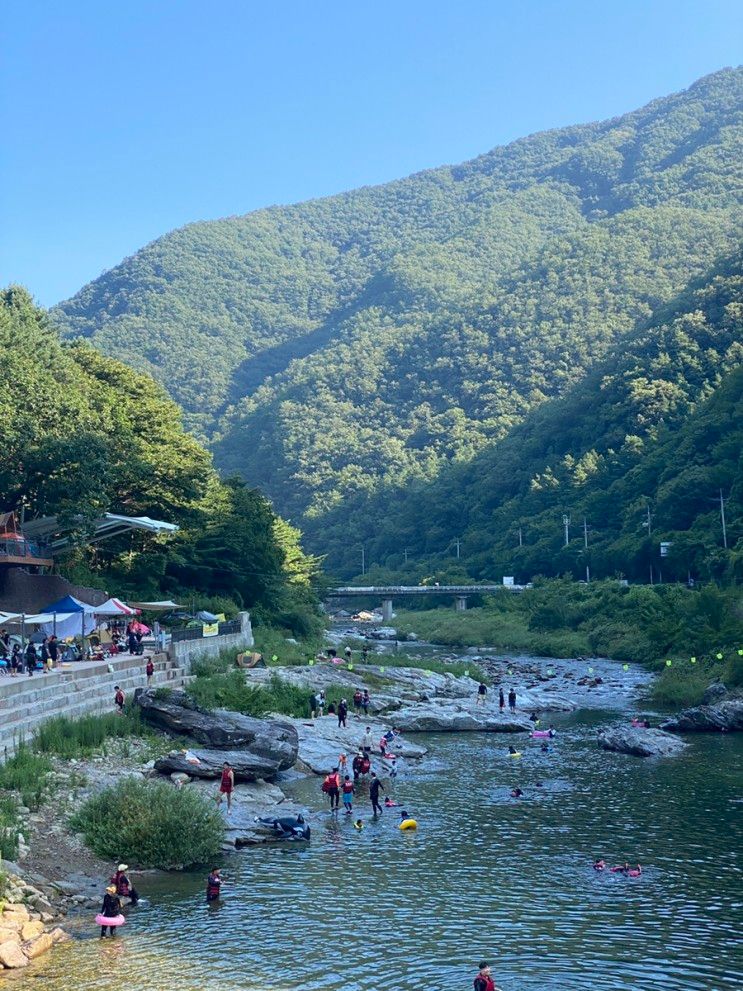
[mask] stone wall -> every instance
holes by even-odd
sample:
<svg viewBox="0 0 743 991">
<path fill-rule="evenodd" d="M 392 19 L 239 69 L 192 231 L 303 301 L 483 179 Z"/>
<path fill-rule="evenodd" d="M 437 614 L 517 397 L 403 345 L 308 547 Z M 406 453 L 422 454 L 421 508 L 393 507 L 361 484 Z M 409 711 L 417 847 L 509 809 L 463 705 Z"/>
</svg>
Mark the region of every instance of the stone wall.
<svg viewBox="0 0 743 991">
<path fill-rule="evenodd" d="M 33 574 L 20 567 L 2 566 L 0 570 L 0 611 L 35 613 L 41 612 L 45 607 L 67 595 L 71 595 L 93 605 L 99 605 L 109 598 L 107 591 L 72 584 L 60 575 L 50 574 Z"/>
<path fill-rule="evenodd" d="M 242 628 L 239 633 L 172 642 L 168 648 L 168 657 L 185 671 L 189 671 L 193 659 L 200 656 L 215 656 L 223 650 L 233 650 L 237 653 L 253 646 L 254 642 L 249 612 L 239 612 L 238 617 Z"/>
</svg>

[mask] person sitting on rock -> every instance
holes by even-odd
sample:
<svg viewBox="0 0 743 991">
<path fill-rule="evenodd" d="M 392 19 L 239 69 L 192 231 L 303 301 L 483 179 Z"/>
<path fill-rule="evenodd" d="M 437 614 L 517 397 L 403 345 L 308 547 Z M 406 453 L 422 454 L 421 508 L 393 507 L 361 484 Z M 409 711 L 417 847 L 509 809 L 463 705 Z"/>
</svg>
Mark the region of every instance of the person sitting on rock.
<svg viewBox="0 0 743 991">
<path fill-rule="evenodd" d="M 352 767 L 354 781 L 357 782 L 362 772 L 361 770 L 364 758 L 363 754 L 360 750 L 353 758 Z"/>
</svg>

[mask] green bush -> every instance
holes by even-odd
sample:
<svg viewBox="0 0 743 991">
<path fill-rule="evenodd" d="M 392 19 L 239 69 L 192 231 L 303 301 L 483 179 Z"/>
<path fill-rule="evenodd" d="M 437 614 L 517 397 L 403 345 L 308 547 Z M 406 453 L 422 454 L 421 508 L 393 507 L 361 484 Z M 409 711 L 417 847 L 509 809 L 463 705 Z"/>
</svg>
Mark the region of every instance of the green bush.
<svg viewBox="0 0 743 991">
<path fill-rule="evenodd" d="M 206 709 L 223 708 L 257 717 L 272 713 L 302 718 L 309 717 L 312 692 L 309 688 L 301 688 L 291 684 L 274 675 L 266 686 L 255 686 L 247 683 L 244 672 L 235 669 L 225 674 L 217 674 L 206 677 L 198 677 L 187 687 L 187 692 L 196 703 Z M 348 695 L 347 690 L 338 686 L 331 686 L 325 691 L 328 703 L 337 702 Z"/>
<path fill-rule="evenodd" d="M 69 759 L 88 756 L 103 749 L 106 739 L 132 737 L 149 737 L 153 735 L 142 722 L 138 708 L 126 709 L 124 714 L 113 713 L 85 716 L 75 719 L 70 719 L 63 716 L 55 717 L 42 724 L 37 731 L 33 741 L 33 749 L 38 752 L 52 754 Z"/>
<path fill-rule="evenodd" d="M 207 863 L 219 853 L 224 835 L 224 820 L 214 804 L 198 792 L 187 787 L 178 789 L 167 783 L 147 781 L 132 777 L 124 780 L 88 799 L 70 821 L 71 828 L 82 835 L 87 846 L 99 856 L 113 862 L 123 860 L 138 867 L 167 869 Z"/>
</svg>

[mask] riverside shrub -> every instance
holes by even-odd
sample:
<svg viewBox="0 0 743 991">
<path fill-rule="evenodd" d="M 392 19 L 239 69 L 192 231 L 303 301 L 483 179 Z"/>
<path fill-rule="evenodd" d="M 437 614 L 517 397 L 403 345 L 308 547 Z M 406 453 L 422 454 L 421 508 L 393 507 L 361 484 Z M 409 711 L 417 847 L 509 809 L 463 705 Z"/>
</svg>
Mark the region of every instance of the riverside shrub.
<svg viewBox="0 0 743 991">
<path fill-rule="evenodd" d="M 69 825 L 84 837 L 86 845 L 98 855 L 112 861 L 125 861 L 143 868 L 169 869 L 207 863 L 219 852 L 224 834 L 224 820 L 212 802 L 188 787 L 179 789 L 165 783 L 128 778 L 89 798 L 72 818 Z"/>
</svg>

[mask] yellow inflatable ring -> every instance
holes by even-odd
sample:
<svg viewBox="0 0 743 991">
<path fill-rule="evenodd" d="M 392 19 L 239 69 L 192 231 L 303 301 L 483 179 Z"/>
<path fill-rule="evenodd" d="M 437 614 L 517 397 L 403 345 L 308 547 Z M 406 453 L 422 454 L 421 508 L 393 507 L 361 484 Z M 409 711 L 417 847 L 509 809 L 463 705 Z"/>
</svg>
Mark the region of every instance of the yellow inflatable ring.
<svg viewBox="0 0 743 991">
<path fill-rule="evenodd" d="M 399 826 L 399 829 L 404 831 L 409 830 L 413 830 L 417 829 L 417 820 L 409 818 L 402 821 Z"/>
<path fill-rule="evenodd" d="M 514 752 L 516 753 L 512 753 L 509 755 L 513 758 L 519 758 L 523 755 L 522 754 L 521 752 Z"/>
</svg>

